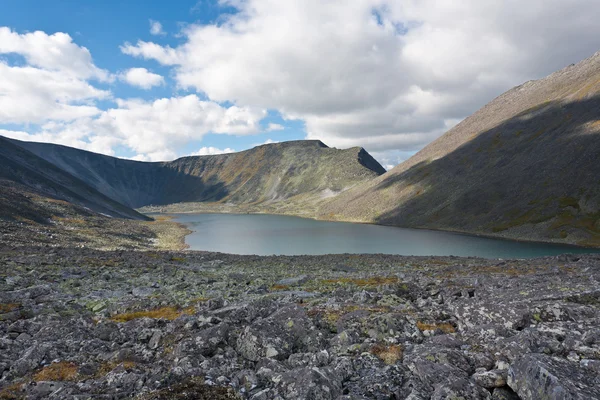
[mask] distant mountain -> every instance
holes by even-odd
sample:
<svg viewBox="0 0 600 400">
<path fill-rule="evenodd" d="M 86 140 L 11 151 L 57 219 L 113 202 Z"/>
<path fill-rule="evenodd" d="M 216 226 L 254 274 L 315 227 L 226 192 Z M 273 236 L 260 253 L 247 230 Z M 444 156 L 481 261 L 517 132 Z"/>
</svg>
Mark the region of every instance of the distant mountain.
<svg viewBox="0 0 600 400">
<path fill-rule="evenodd" d="M 380 175 L 385 172 L 384 168 L 361 147 L 342 150 L 330 148 L 319 141 L 295 141 L 263 145 L 242 152 L 219 155 L 185 157 L 169 162 L 140 162 L 116 158 L 54 144 L 25 142 L 11 140 L 12 144 L 40 158 L 45 162 L 85 183 L 99 192 L 129 207 L 136 208 L 149 205 L 162 205 L 185 202 L 211 202 L 260 205 L 281 202 L 300 197 L 304 200 L 327 198 Z"/>
<path fill-rule="evenodd" d="M 15 142 L 0 136 L 0 218 L 11 219 L 17 219 L 22 218 L 42 222 L 53 215 L 51 209 L 52 204 L 59 204 L 46 201 L 48 199 L 69 203 L 78 206 L 72 209 L 80 213 L 87 210 L 113 217 L 147 220 L 145 216 L 125 206 L 101 193 L 81 180 L 14 143 Z M 36 201 L 43 198 L 45 201 Z"/>
<path fill-rule="evenodd" d="M 587 59 L 536 81 L 529 81 L 506 92 L 463 121 L 410 159 L 380 177 L 339 195 L 322 208 L 320 217 L 411 227 L 440 229 L 528 240 L 541 240 L 600 246 L 600 52 Z"/>
</svg>

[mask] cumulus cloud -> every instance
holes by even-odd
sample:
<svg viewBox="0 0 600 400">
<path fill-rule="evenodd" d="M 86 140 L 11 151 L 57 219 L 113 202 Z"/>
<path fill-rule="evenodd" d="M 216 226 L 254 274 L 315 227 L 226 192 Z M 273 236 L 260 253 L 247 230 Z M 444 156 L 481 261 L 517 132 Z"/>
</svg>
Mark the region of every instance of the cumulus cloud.
<svg viewBox="0 0 600 400">
<path fill-rule="evenodd" d="M 166 34 L 163 30 L 162 24 L 160 22 L 152 20 L 149 20 L 150 26 L 150 33 L 153 35 L 164 35 Z"/>
<path fill-rule="evenodd" d="M 218 155 L 221 154 L 231 153 L 235 152 L 235 150 L 231 148 L 220 149 L 215 147 L 210 146 L 208 147 L 203 147 L 201 148 L 197 151 L 190 154 L 192 156 Z"/>
<path fill-rule="evenodd" d="M 29 65 L 51 71 L 57 71 L 64 75 L 72 78 L 87 79 L 93 78 L 102 81 L 109 81 L 113 79 L 110 73 L 94 65 L 91 55 L 88 49 L 74 43 L 68 34 L 59 32 L 51 35 L 41 31 L 37 31 L 30 33 L 20 34 L 7 27 L 0 27 L 0 54 L 8 54 L 13 53 L 23 56 Z"/>
<path fill-rule="evenodd" d="M 102 111 L 95 106 L 95 100 L 110 98 L 110 91 L 99 89 L 89 83 L 89 80 L 109 81 L 113 78 L 108 72 L 95 66 L 88 50 L 73 43 L 69 35 L 62 33 L 50 35 L 38 31 L 31 33 L 20 34 L 5 27 L 0 27 L 0 55 L 17 55 L 24 58 L 25 64 L 10 65 L 7 61 L 0 60 L 0 123 L 23 124 L 38 124 L 53 120 L 70 120 L 97 115 Z"/>
<path fill-rule="evenodd" d="M 110 91 L 98 89 L 91 81 L 110 81 L 114 76 L 94 66 L 88 50 L 73 43 L 68 35 L 60 33 L 51 35 L 41 32 L 22 34 L 16 33 L 6 28 L 0 28 L 0 54 L 16 54 L 24 57 L 25 63 L 15 62 L 11 65 L 0 57 L 0 124 L 14 124 L 23 128 L 14 130 L 4 129 L 0 130 L 1 135 L 23 140 L 58 143 L 114 156 L 116 147 L 127 147 L 136 154 L 135 159 L 154 161 L 173 159 L 187 142 L 201 140 L 206 133 L 245 135 L 261 132 L 260 120 L 267 114 L 261 108 L 232 105 L 224 106 L 209 100 L 201 100 L 196 94 L 149 100 L 133 99 L 114 99 Z M 118 75 L 120 80 L 147 89 L 164 83 L 164 78 L 143 68 L 132 68 Z M 111 107 L 99 108 L 98 101 L 108 99 L 116 104 Z"/>
<path fill-rule="evenodd" d="M 119 75 L 120 79 L 130 84 L 131 85 L 139 87 L 146 90 L 150 89 L 155 86 L 159 86 L 165 83 L 164 79 L 161 75 L 153 73 L 149 71 L 145 68 L 132 68 Z"/>
<path fill-rule="evenodd" d="M 516 0 L 502 2 L 473 0 L 458 3 L 450 0 L 382 0 L 330 1 L 308 0 L 301 2 L 272 0 L 224 1 L 239 11 L 213 24 L 188 26 L 183 33 L 188 41 L 175 48 L 142 41 L 121 47 L 124 53 L 174 66 L 178 85 L 205 93 L 212 100 L 279 110 L 284 117 L 305 120 L 308 138 L 318 138 L 333 146 L 361 145 L 375 151 L 411 151 L 419 148 L 505 90 L 526 80 L 540 77 L 595 53 L 600 35 L 600 4 L 595 0 L 532 0 L 525 4 Z"/>
<path fill-rule="evenodd" d="M 62 122 L 53 122 L 42 125 L 40 132 L 30 133 L 4 131 L 4 135 L 18 139 L 58 143 L 111 155 L 114 155 L 114 147 L 118 145 L 128 147 L 136 153 L 135 160 L 160 161 L 173 159 L 178 155 L 177 150 L 189 142 L 201 140 L 206 133 L 246 135 L 260 132 L 260 121 L 266 114 L 261 110 L 233 106 L 226 108 L 214 102 L 201 100 L 195 94 L 187 96 L 157 99 L 153 101 L 133 100 L 117 100 L 117 107 L 103 111 L 97 116 Z"/>
<path fill-rule="evenodd" d="M 140 39 L 135 46 L 127 42 L 123 46 L 119 46 L 122 53 L 136 57 L 140 57 L 146 59 L 154 59 L 164 65 L 175 65 L 180 62 L 179 53 L 174 49 L 169 46 L 161 46 L 155 43 L 142 41 Z"/>
<path fill-rule="evenodd" d="M 284 130 L 285 128 L 283 125 L 275 123 L 269 123 L 266 129 L 266 131 L 275 131 Z"/>
</svg>

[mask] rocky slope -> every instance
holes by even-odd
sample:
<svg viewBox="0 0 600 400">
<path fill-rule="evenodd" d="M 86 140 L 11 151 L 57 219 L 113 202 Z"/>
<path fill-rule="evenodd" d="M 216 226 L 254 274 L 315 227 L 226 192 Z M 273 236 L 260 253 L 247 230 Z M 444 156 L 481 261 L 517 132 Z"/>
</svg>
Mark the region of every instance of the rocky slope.
<svg viewBox="0 0 600 400">
<path fill-rule="evenodd" d="M 600 162 L 600 68 L 600 53 L 538 81 L 531 81 L 514 88 L 495 99 L 407 161 L 381 176 L 333 199 L 320 212 L 320 217 L 404 226 L 451 230 L 529 240 L 553 241 L 600 247 Z"/>
<path fill-rule="evenodd" d="M 89 215 L 91 211 L 113 217 L 148 220 L 145 216 L 131 209 L 108 197 L 78 178 L 19 146 L 12 141 L 0 136 L 0 219 L 26 219 L 44 223 L 54 215 L 49 202 L 36 200 L 43 199 L 53 199 L 59 201 L 67 202 L 79 207 L 84 214 Z"/>
<path fill-rule="evenodd" d="M 279 399 L 348 400 L 373 399 L 600 400 L 600 260 L 597 256 L 565 256 L 528 260 L 491 260 L 449 257 L 349 256 L 252 257 L 200 252 L 95 251 L 87 249 L 2 246 L 0 252 L 0 396 L 5 399 L 247 399 L 260 400 Z"/>
<path fill-rule="evenodd" d="M 385 170 L 364 149 L 354 148 L 343 150 L 329 148 L 320 141 L 296 141 L 264 145 L 242 152 L 221 155 L 184 157 L 171 162 L 150 163 L 119 159 L 59 145 L 13 141 L 20 146 L 36 154 L 57 167 L 75 176 L 105 195 L 132 208 L 150 205 L 161 205 L 185 202 L 214 202 L 236 204 L 268 204 L 298 198 L 307 201 L 330 196 L 382 174 Z"/>
</svg>

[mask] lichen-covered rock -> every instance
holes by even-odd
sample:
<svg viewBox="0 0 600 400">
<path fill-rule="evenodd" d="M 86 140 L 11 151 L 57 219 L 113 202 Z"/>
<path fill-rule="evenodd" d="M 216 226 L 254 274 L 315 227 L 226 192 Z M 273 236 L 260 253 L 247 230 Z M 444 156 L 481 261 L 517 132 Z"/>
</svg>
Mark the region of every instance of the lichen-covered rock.
<svg viewBox="0 0 600 400">
<path fill-rule="evenodd" d="M 98 251 L 72 248 L 34 249 L 0 249 L 0 396 L 72 399 L 178 396 L 186 395 L 265 400 L 293 398 L 377 399 L 466 399 L 518 400 L 517 394 L 506 385 L 510 369 L 511 384 L 524 400 L 528 391 L 537 395 L 539 376 L 558 393 L 583 393 L 592 400 L 600 369 L 599 314 L 595 285 L 600 279 L 600 256 L 580 256 L 576 261 L 551 257 L 533 260 L 505 261 L 448 257 L 406 257 L 379 255 L 344 256 L 259 257 L 193 252 Z M 279 283 L 292 276 L 291 289 Z M 100 309 L 88 306 L 103 303 Z"/>
<path fill-rule="evenodd" d="M 311 368 L 305 368 L 295 369 L 285 373 L 281 377 L 276 387 L 277 390 L 284 399 L 295 400 L 309 399 L 316 400 L 332 400 L 337 398 L 342 392 L 342 386 L 340 381 L 327 369 L 313 367 Z"/>
<path fill-rule="evenodd" d="M 480 386 L 489 389 L 502 387 L 506 385 L 507 375 L 507 370 L 493 370 L 489 371 L 476 372 L 471 378 Z"/>
<path fill-rule="evenodd" d="M 579 364 L 562 359 L 538 354 L 528 354 L 512 364 L 508 372 L 508 385 L 524 400 L 584 400 L 600 399 L 600 375 L 592 371 L 581 368 Z"/>
</svg>

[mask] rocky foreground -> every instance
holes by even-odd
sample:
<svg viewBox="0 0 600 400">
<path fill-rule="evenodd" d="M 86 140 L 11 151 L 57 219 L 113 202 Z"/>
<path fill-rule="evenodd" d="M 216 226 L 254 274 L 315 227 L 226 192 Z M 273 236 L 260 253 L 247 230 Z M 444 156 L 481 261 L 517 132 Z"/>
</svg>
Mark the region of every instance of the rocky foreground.
<svg viewBox="0 0 600 400">
<path fill-rule="evenodd" d="M 69 248 L 3 247 L 0 252 L 0 399 L 22 398 L 39 399 L 355 399 L 600 399 L 600 256 L 565 256 L 515 261 L 444 257 L 354 256 L 253 257 L 199 252 L 104 251 Z"/>
</svg>

